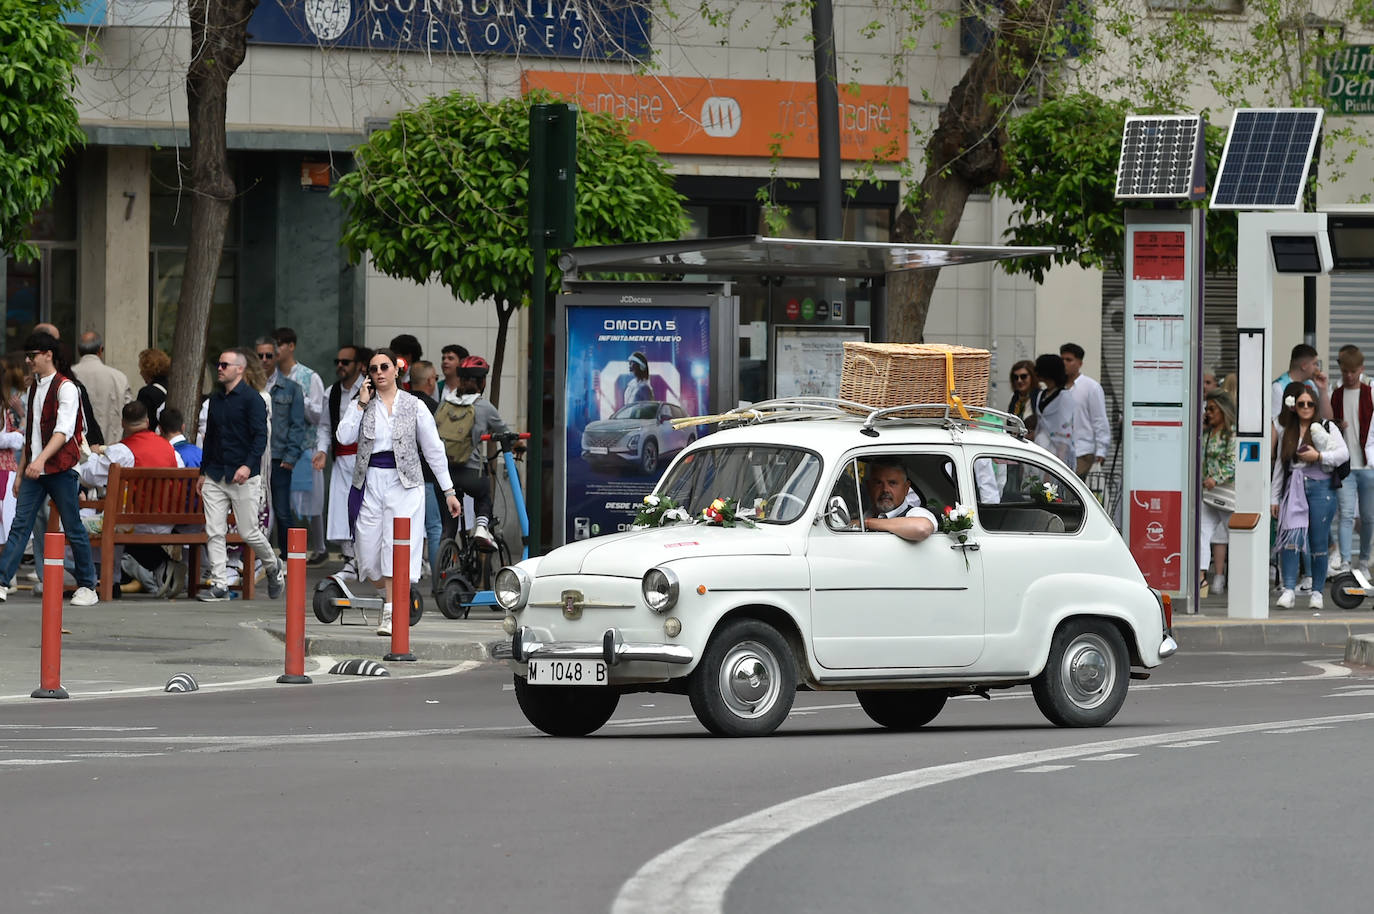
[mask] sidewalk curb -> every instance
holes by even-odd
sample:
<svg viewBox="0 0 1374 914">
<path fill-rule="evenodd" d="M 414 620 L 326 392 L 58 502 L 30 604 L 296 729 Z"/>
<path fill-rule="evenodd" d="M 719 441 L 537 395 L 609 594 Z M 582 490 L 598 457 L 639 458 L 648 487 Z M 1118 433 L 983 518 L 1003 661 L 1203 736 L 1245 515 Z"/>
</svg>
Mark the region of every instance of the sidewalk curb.
<svg viewBox="0 0 1374 914">
<path fill-rule="evenodd" d="M 1353 637 L 1365 635 L 1374 636 L 1374 621 L 1368 618 L 1357 620 L 1270 619 L 1262 620 L 1230 619 L 1200 619 L 1196 621 L 1175 617 L 1173 632 L 1181 650 L 1223 650 L 1320 645 L 1345 647 Z"/>
<path fill-rule="evenodd" d="M 1344 660 L 1348 663 L 1366 666 L 1374 667 L 1374 634 L 1364 634 L 1360 635 L 1354 635 L 1347 640 Z"/>
<path fill-rule="evenodd" d="M 314 634 L 307 628 L 305 652 L 306 656 L 326 656 L 338 658 L 360 657 L 380 659 L 390 651 L 391 640 L 377 635 L 372 627 L 358 626 L 360 633 L 356 635 L 350 632 L 325 635 Z M 412 631 L 410 650 L 418 661 L 471 661 L 488 662 L 492 660 L 486 641 L 461 639 L 418 639 Z M 285 640 L 285 623 L 269 622 L 262 626 L 263 630 L 284 644 Z"/>
</svg>

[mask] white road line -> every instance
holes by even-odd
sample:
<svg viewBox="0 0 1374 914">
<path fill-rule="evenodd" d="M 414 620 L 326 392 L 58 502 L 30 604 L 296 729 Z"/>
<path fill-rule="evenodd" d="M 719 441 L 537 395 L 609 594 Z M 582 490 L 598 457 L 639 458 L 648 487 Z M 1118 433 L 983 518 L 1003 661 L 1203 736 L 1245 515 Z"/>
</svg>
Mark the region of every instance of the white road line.
<svg viewBox="0 0 1374 914">
<path fill-rule="evenodd" d="M 1138 753 L 1109 753 L 1105 754 L 1081 759 L 1084 761 L 1111 761 L 1128 758 L 1137 757 Z"/>
<path fill-rule="evenodd" d="M 1323 697 L 1330 698 L 1365 697 L 1374 695 L 1374 688 L 1365 688 L 1361 689 L 1353 689 L 1330 694 Z"/>
<path fill-rule="evenodd" d="M 12 758 L 10 759 L 0 759 L 0 768 L 25 766 L 24 767 L 42 766 L 71 763 L 76 761 L 76 759 L 49 759 L 27 758 Z"/>
<path fill-rule="evenodd" d="M 801 831 L 892 796 L 981 774 L 1076 759 L 1108 751 L 1127 751 L 1193 739 L 1206 739 L 1266 731 L 1277 727 L 1374 721 L 1374 712 L 1172 732 L 1013 754 L 916 769 L 836 787 L 790 800 L 710 829 L 667 850 L 647 862 L 622 887 L 611 908 L 612 914 L 639 914 L 648 910 L 660 914 L 718 914 L 731 881 L 756 858 Z"/>
<path fill-rule="evenodd" d="M 1309 732 L 1318 730 L 1335 729 L 1331 726 L 1301 726 L 1264 731 L 1274 734 L 1285 734 Z"/>
<path fill-rule="evenodd" d="M 1051 764 L 1019 769 L 1019 773 L 1046 773 L 1060 771 L 1076 767 L 1072 765 L 1055 765 Z"/>
<path fill-rule="evenodd" d="M 1172 743 L 1162 744 L 1160 748 L 1192 748 L 1202 746 L 1216 744 L 1219 740 L 1188 740 Z"/>
</svg>

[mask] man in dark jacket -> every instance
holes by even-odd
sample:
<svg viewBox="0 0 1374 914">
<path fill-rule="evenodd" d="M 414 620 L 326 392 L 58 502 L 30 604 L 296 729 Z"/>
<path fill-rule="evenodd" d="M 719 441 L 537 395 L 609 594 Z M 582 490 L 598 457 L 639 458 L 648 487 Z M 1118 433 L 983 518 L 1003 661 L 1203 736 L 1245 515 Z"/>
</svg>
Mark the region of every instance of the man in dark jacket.
<svg viewBox="0 0 1374 914">
<path fill-rule="evenodd" d="M 232 508 L 240 535 L 266 567 L 269 599 L 279 599 L 283 590 L 283 568 L 258 521 L 261 492 L 260 466 L 267 443 L 267 409 L 262 397 L 242 380 L 247 361 L 242 353 L 230 349 L 221 354 L 217 363 L 217 378 L 224 388 L 210 395 L 200 477 L 196 485 L 203 499 L 210 564 L 210 586 L 199 593 L 201 601 L 229 600 L 226 545 L 229 512 Z M 245 559 L 244 576 L 254 573 L 251 563 Z"/>
</svg>

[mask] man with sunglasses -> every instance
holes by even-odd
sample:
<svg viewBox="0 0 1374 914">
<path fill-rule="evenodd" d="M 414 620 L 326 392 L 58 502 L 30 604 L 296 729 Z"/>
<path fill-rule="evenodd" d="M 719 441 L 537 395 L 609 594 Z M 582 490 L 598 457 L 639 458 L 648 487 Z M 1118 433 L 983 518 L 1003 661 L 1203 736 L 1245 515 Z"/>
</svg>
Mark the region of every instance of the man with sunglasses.
<svg viewBox="0 0 1374 914">
<path fill-rule="evenodd" d="M 91 606 L 99 602 L 95 592 L 96 576 L 89 537 L 79 514 L 79 478 L 75 468 L 80 458 L 79 446 L 84 428 L 80 396 L 56 339 L 47 333 L 33 333 L 25 340 L 25 358 L 35 377 L 27 396 L 25 443 L 14 484 L 16 497 L 15 518 L 0 561 L 0 603 L 6 599 L 41 505 L 51 498 L 61 518 L 73 556 L 78 587 L 71 600 L 73 606 Z"/>
<path fill-rule="evenodd" d="M 211 394 L 208 404 L 200 477 L 197 484 L 203 500 L 210 565 L 210 586 L 201 591 L 198 598 L 206 602 L 229 600 L 226 541 L 230 509 L 238 521 L 238 532 L 266 567 L 269 598 L 278 599 L 283 591 L 283 567 L 257 520 L 260 501 L 262 456 L 267 444 L 267 407 L 262 397 L 243 381 L 246 359 L 240 351 L 228 350 L 221 354 L 217 363 L 217 379 L 223 388 Z"/>
<path fill-rule="evenodd" d="M 347 343 L 338 350 L 335 361 L 336 383 L 330 386 L 325 394 L 327 412 L 317 431 L 312 467 L 323 471 L 328 457 L 333 457 L 334 465 L 329 480 L 326 510 L 326 540 L 338 542 L 346 561 L 344 574 L 350 573 L 353 562 L 352 534 L 348 522 L 348 495 L 351 484 L 357 450 L 357 443 L 343 444 L 338 441 L 337 434 L 343 408 L 355 400 L 366 378 L 364 369 L 373 354 L 370 349 Z"/>
</svg>

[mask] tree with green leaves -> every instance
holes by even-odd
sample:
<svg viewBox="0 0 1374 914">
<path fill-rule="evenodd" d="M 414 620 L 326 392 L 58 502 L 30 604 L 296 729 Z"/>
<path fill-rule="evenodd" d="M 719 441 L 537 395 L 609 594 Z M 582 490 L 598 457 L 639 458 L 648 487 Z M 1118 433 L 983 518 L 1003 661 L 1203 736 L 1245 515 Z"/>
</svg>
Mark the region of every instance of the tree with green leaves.
<svg viewBox="0 0 1374 914">
<path fill-rule="evenodd" d="M 1349 34 L 1374 28 L 1374 0 L 1247 0 L 1242 17 L 1217 0 L 1186 0 L 1154 5 L 1131 0 L 960 0 L 956 9 L 936 0 L 873 0 L 873 18 L 866 20 L 852 3 L 849 17 L 862 41 L 890 34 L 889 81 L 906 80 L 918 49 L 930 49 L 931 35 L 947 34 L 965 17 L 983 40 L 947 98 L 920 91 L 922 101 L 940 108 L 934 123 L 911 125 L 918 156 L 899 167 L 906 190 L 893 232 L 895 241 L 951 243 L 971 194 L 1000 190 L 1019 203 L 1032 224 L 1012 233 L 1014 242 L 1066 245 L 1059 261 L 1095 265 L 1114 263 L 1111 233 L 1120 231 L 1122 206 L 1100 182 L 1114 175 L 1122 121 L 1127 113 L 1189 113 L 1199 95 L 1214 97 L 1222 107 L 1320 107 L 1323 102 L 1323 60 L 1347 44 Z M 888 336 L 896 341 L 921 341 L 937 270 L 895 274 L 888 283 Z M 1334 179 L 1369 145 L 1367 132 L 1349 120 L 1327 123 L 1321 167 L 1324 178 Z M 816 0 L 781 0 L 767 8 L 775 27 L 767 42 L 788 44 Z M 702 0 L 701 15 L 708 26 L 740 32 L 744 7 Z M 1213 267 L 1230 262 L 1224 246 L 1234 235 L 1234 220 L 1208 218 Z M 1015 265 L 1039 278 L 1047 265 L 1042 261 Z M 856 169 L 855 182 L 873 178 L 878 163 Z M 1209 150 L 1215 164 L 1219 131 L 1210 131 Z M 857 64 L 847 67 L 841 50 L 841 69 L 857 82 Z M 1090 99 L 1117 99 L 1113 104 L 1089 104 Z"/>
<path fill-rule="evenodd" d="M 74 69 L 83 61 L 84 51 L 78 38 L 61 23 L 62 14 L 73 5 L 67 0 L 0 0 L 0 189 L 0 249 L 27 260 L 37 256 L 37 250 L 27 240 L 32 217 L 50 198 L 70 149 L 84 142 L 73 94 L 75 84 Z"/>
<path fill-rule="evenodd" d="M 341 241 L 354 264 L 366 254 L 381 273 L 423 284 L 437 278 L 456 298 L 475 305 L 488 300 L 496 307 L 499 320 L 491 399 L 497 402 L 509 321 L 516 309 L 530 303 L 533 262 L 528 236 L 529 107 L 553 99 L 540 93 L 491 103 L 457 91 L 398 114 L 388 128 L 377 132 L 355 151 L 356 170 L 340 178 L 333 192 L 348 208 Z M 647 143 L 629 139 L 625 126 L 607 115 L 580 113 L 577 130 L 576 233 L 579 246 L 677 239 L 686 228 L 684 209 L 665 162 Z M 558 288 L 558 270 L 550 269 L 550 290 Z"/>
</svg>

